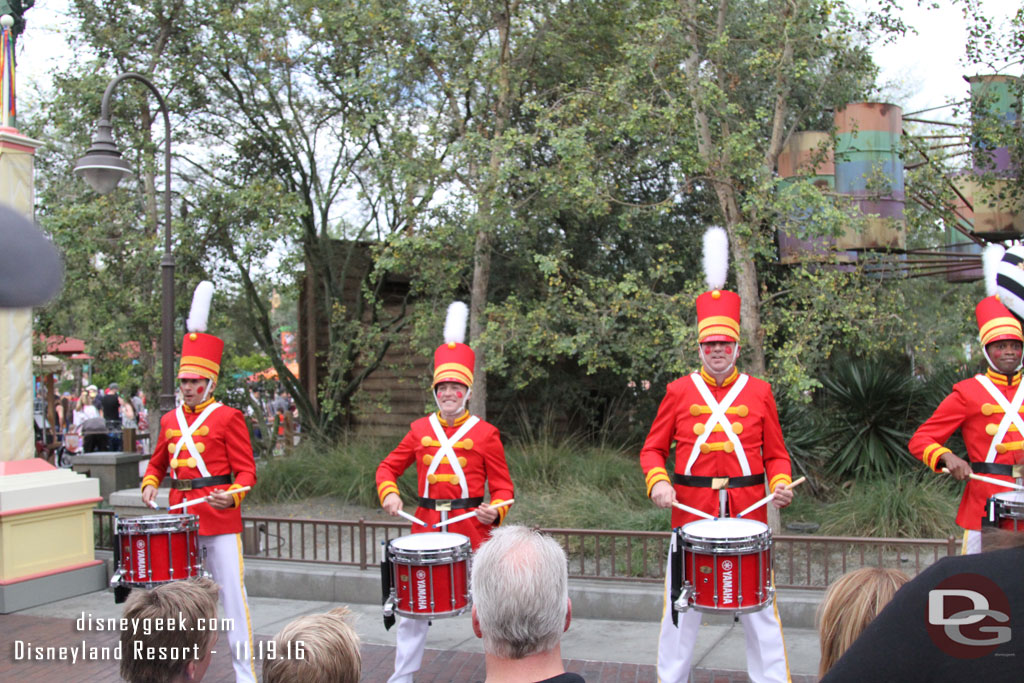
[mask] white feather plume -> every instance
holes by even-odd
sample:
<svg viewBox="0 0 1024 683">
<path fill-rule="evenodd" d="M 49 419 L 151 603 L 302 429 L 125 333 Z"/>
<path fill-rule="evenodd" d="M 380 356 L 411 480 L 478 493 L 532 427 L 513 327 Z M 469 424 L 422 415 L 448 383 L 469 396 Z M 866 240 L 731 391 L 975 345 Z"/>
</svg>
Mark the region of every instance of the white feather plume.
<svg viewBox="0 0 1024 683">
<path fill-rule="evenodd" d="M 726 231 L 722 227 L 712 226 L 705 231 L 703 241 L 703 266 L 707 285 L 710 290 L 720 289 L 724 287 L 728 275 L 729 252 L 728 237 Z"/>
<path fill-rule="evenodd" d="M 455 301 L 450 304 L 448 308 L 444 328 L 443 337 L 445 343 L 464 343 L 469 312 L 467 305 L 460 301 Z"/>
<path fill-rule="evenodd" d="M 211 302 L 214 289 L 213 283 L 209 281 L 201 281 L 195 288 L 190 312 L 186 322 L 188 332 L 206 332 L 208 323 Z"/>
<path fill-rule="evenodd" d="M 982 260 L 986 294 L 988 297 L 997 294 L 997 289 L 996 280 L 999 264 L 1005 252 L 1005 248 L 1001 244 L 992 243 L 985 248 L 982 254 Z"/>
</svg>

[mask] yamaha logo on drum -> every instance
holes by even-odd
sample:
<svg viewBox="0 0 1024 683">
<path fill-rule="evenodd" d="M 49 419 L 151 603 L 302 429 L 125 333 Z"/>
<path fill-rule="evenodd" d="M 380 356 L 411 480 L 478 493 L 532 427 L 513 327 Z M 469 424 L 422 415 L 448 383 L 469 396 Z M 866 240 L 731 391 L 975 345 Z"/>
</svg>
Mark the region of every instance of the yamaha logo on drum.
<svg viewBox="0 0 1024 683">
<path fill-rule="evenodd" d="M 422 611 L 427 611 L 428 607 L 427 602 L 426 571 L 423 569 L 417 569 L 415 573 L 416 580 L 415 587 L 417 608 Z"/>
<path fill-rule="evenodd" d="M 137 575 L 142 575 L 146 573 L 146 545 L 145 540 L 140 538 L 136 542 L 136 567 Z"/>
<path fill-rule="evenodd" d="M 733 561 L 726 559 L 721 563 L 722 573 L 722 598 L 724 603 L 730 603 L 734 601 Z"/>
</svg>

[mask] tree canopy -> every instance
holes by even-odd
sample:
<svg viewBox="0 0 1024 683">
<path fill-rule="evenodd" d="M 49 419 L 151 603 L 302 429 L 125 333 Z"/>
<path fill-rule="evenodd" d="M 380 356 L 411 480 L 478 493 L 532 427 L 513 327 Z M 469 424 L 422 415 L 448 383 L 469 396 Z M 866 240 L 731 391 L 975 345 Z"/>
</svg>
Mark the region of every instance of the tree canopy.
<svg viewBox="0 0 1024 683">
<path fill-rule="evenodd" d="M 194 283 L 210 277 L 220 284 L 214 326 L 228 331 L 230 353 L 268 357 L 311 428 L 332 433 L 348 424 L 361 383 L 381 366 L 388 347 L 407 343 L 426 355 L 439 343 L 442 312 L 454 297 L 471 302 L 470 340 L 479 353 L 477 411 L 550 410 L 590 427 L 625 410 L 640 425 L 666 382 L 696 366 L 693 299 L 704 287 L 699 250 L 705 227 L 722 224 L 731 235 L 731 285 L 743 296 L 744 361 L 751 372 L 773 379 L 784 397 L 805 401 L 838 348 L 861 355 L 894 351 L 925 365 L 956 355 L 973 335 L 968 311 L 978 287 L 893 279 L 819 263 L 780 265 L 775 233 L 797 213 L 814 214 L 821 234 L 841 231 L 850 212 L 807 180 L 782 183 L 775 169 L 782 146 L 795 130 L 831 130 L 832 110 L 878 94 L 868 43 L 901 35 L 889 1 L 860 19 L 841 0 L 431 1 L 230 0 L 166 2 L 73 0 L 80 49 L 56 77 L 53 97 L 28 116 L 27 132 L 51 142 L 38 161 L 39 218 L 65 252 L 68 284 L 62 296 L 39 314 L 43 330 L 81 336 L 114 353 L 122 341 L 142 340 L 140 379 L 155 386 L 160 252 L 159 123 L 145 92 L 122 86 L 112 111 L 120 147 L 140 175 L 104 198 L 95 196 L 69 174 L 86 147 L 105 83 L 119 71 L 139 71 L 159 85 L 172 112 L 178 316 L 183 319 Z M 271 291 L 316 304 L 328 334 L 317 391 L 308 392 L 283 363 L 269 302 Z M 939 245 L 944 235 L 934 215 L 907 209 L 909 229 L 915 243 Z M 386 299 L 383 285 L 396 273 L 410 280 L 400 302 Z"/>
</svg>

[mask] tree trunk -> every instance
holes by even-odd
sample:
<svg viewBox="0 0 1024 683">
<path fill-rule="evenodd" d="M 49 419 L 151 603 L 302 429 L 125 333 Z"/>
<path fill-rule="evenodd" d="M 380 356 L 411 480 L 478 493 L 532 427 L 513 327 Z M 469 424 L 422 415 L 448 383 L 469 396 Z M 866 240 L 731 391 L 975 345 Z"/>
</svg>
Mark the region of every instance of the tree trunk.
<svg viewBox="0 0 1024 683">
<path fill-rule="evenodd" d="M 491 266 L 491 252 L 493 240 L 493 232 L 482 225 L 478 230 L 474 248 L 474 267 L 470 306 L 470 339 L 474 341 L 479 340 L 484 328 L 484 317 Z M 487 382 L 486 363 L 486 348 L 478 343 L 474 348 L 476 355 L 474 374 L 474 383 L 471 395 L 470 412 L 486 421 Z"/>
<path fill-rule="evenodd" d="M 478 185 L 478 225 L 474 248 L 474 269 L 471 290 L 470 317 L 470 342 L 478 342 L 486 325 L 484 317 L 488 293 L 494 232 L 497 222 L 491 197 L 498 189 L 498 179 L 503 159 L 501 140 L 509 122 L 511 89 L 509 68 L 510 60 L 510 40 L 511 18 L 517 10 L 519 2 L 505 2 L 503 9 L 495 12 L 495 22 L 501 48 L 499 53 L 497 69 L 498 84 L 496 100 L 493 109 L 493 126 L 491 138 L 490 159 L 485 182 Z M 478 343 L 474 347 L 476 354 L 473 389 L 470 404 L 470 412 L 486 421 L 487 380 L 486 363 L 486 348 Z"/>
<path fill-rule="evenodd" d="M 757 269 L 746 240 L 738 236 L 736 228 L 743 221 L 733 185 L 725 176 L 730 165 L 727 153 L 715 144 L 700 84 L 702 56 L 699 51 L 700 39 L 696 30 L 697 4 L 692 0 L 683 3 L 689 19 L 689 37 L 691 48 L 682 65 L 687 77 L 687 85 L 693 104 L 698 150 L 712 178 L 722 217 L 730 239 L 733 266 L 736 273 L 737 289 L 741 299 L 741 336 L 748 351 L 747 369 L 754 375 L 763 377 L 765 373 L 765 362 L 759 306 L 759 289 Z M 718 21 L 718 33 L 724 31 L 724 19 L 729 3 L 724 0 L 719 4 Z M 728 135 L 727 128 L 722 134 Z"/>
</svg>

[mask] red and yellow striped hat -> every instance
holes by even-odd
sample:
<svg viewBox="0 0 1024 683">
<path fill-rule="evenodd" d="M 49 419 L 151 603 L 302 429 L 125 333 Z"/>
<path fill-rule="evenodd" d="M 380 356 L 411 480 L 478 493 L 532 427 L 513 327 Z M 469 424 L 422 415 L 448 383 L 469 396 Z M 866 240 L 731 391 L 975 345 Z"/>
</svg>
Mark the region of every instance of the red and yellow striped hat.
<svg viewBox="0 0 1024 683">
<path fill-rule="evenodd" d="M 223 340 L 213 335 L 200 332 L 191 332 L 186 334 L 183 343 L 178 378 L 197 379 L 203 378 L 216 381 L 219 375 L 220 366 L 224 344 Z"/>
<path fill-rule="evenodd" d="M 436 387 L 441 382 L 457 382 L 472 388 L 473 380 L 473 371 L 475 360 L 475 354 L 469 346 L 463 343 L 452 342 L 443 344 L 437 348 L 434 354 L 434 371 L 432 387 Z"/>
<path fill-rule="evenodd" d="M 1015 340 L 1024 342 L 1024 334 L 1020 323 L 1000 300 L 997 296 L 988 296 L 980 301 L 976 307 L 976 315 L 979 332 L 979 338 L 983 347 L 993 342 L 1003 340 Z"/>
<path fill-rule="evenodd" d="M 721 341 L 739 342 L 740 336 L 740 309 L 741 299 L 739 295 L 731 291 L 715 289 L 697 296 L 696 303 L 698 334 L 698 343 Z"/>
</svg>

